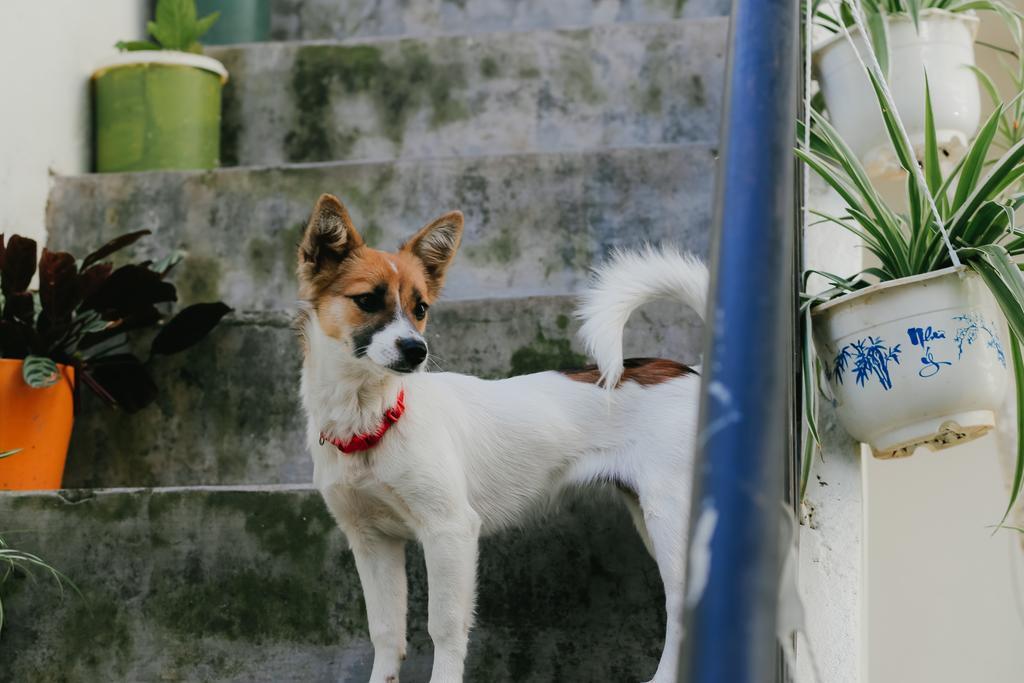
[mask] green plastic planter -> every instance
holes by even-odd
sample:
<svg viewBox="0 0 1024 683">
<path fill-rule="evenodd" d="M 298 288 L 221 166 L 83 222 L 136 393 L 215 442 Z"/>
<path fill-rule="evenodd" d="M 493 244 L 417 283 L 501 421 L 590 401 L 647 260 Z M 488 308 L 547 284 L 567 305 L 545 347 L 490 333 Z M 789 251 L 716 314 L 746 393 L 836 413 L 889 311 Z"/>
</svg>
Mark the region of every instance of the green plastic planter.
<svg viewBox="0 0 1024 683">
<path fill-rule="evenodd" d="M 203 43 L 209 45 L 219 45 L 254 42 L 261 42 L 267 40 L 270 30 L 270 0 L 196 0 L 197 16 L 203 17 L 215 11 L 222 13 L 210 30 L 201 37 Z"/>
<path fill-rule="evenodd" d="M 219 61 L 204 56 L 174 51 L 140 51 L 125 53 L 93 74 L 95 97 L 96 163 L 98 172 L 118 172 L 172 169 L 210 169 L 219 165 L 219 156 L 222 88 L 227 79 L 227 71 Z"/>
</svg>

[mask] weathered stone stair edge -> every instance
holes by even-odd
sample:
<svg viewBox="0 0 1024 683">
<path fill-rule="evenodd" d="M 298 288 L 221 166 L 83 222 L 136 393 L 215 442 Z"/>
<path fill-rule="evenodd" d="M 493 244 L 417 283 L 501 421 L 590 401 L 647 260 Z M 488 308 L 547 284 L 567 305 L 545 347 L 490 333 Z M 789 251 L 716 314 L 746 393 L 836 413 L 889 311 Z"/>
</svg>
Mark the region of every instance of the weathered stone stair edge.
<svg viewBox="0 0 1024 683">
<path fill-rule="evenodd" d="M 696 140 L 673 143 L 654 143 L 623 145 L 610 145 L 574 150 L 502 152 L 471 155 L 442 154 L 412 157 L 384 157 L 368 159 L 351 159 L 228 166 L 223 166 L 207 170 L 157 170 L 101 173 L 59 174 L 53 177 L 56 182 L 66 181 L 81 182 L 138 178 L 143 179 L 161 175 L 170 178 L 188 178 L 212 175 L 225 175 L 251 173 L 270 173 L 352 167 L 411 166 L 427 163 L 462 161 L 492 161 L 554 157 L 584 157 L 604 154 L 685 151 L 705 151 L 717 157 L 719 145 L 717 141 Z"/>
<path fill-rule="evenodd" d="M 76 505 L 97 497 L 143 493 L 188 493 L 245 492 L 268 493 L 309 492 L 317 491 L 311 483 L 274 483 L 258 484 L 241 483 L 239 484 L 189 484 L 158 486 L 131 486 L 85 487 L 33 490 L 8 490 L 0 491 L 0 505 L 5 500 L 12 500 L 20 498 L 54 497 L 69 505 Z"/>
<path fill-rule="evenodd" d="M 330 41 L 260 44 L 210 51 L 236 76 L 225 88 L 221 153 L 224 165 L 389 157 L 418 158 L 439 153 L 481 154 L 537 150 L 577 150 L 599 146 L 715 140 L 724 86 L 724 46 L 728 20 L 721 19 L 601 26 L 575 31 L 540 31 L 490 34 L 485 40 L 474 36 L 348 42 Z"/>
<path fill-rule="evenodd" d="M 678 17 L 593 23 L 583 23 L 548 26 L 441 32 L 442 33 L 365 35 L 357 35 L 341 38 L 326 37 L 318 38 L 272 38 L 267 41 L 252 42 L 218 46 L 204 46 L 204 54 L 216 58 L 228 51 L 267 48 L 282 46 L 296 47 L 313 46 L 333 46 L 373 45 L 407 41 L 428 41 L 450 39 L 476 39 L 487 40 L 503 36 L 524 36 L 551 33 L 569 33 L 595 30 L 637 27 L 661 27 L 669 25 L 717 24 L 730 21 L 728 15 Z"/>
<path fill-rule="evenodd" d="M 430 36 L 452 31 L 482 33 L 513 26 L 518 30 L 557 28 L 570 25 L 593 26 L 636 21 L 655 21 L 728 15 L 730 0 L 688 0 L 681 2 L 662 0 L 621 0 L 616 3 L 602 2 L 600 7 L 592 0 L 539 0 L 511 3 L 507 0 L 456 2 L 436 0 L 427 9 L 422 2 L 413 7 L 402 0 L 395 2 L 373 0 L 374 7 L 368 11 L 361 2 L 339 3 L 335 0 L 275 0 L 272 11 L 271 37 L 276 40 L 296 40 L 312 35 L 329 38 L 341 35 L 403 35 L 413 37 Z"/>
<path fill-rule="evenodd" d="M 291 307 L 295 297 L 295 249 L 317 196 L 326 190 L 341 196 L 369 245 L 392 249 L 424 223 L 444 211 L 459 207 L 466 216 L 466 229 L 459 255 L 447 279 L 446 298 L 571 293 L 586 281 L 587 271 L 615 247 L 634 247 L 644 242 L 669 242 L 700 255 L 707 254 L 716 147 L 702 144 L 599 151 L 388 162 L 376 164 L 321 164 L 251 170 L 64 177 L 54 182 L 47 214 L 50 247 L 81 253 L 131 229 L 150 228 L 155 234 L 125 252 L 137 258 L 160 258 L 172 249 L 185 249 L 189 257 L 172 273 L 183 304 L 219 298 L 241 310 Z"/>
<path fill-rule="evenodd" d="M 4 583 L 6 616 L 0 681 L 195 680 L 222 681 L 273 681 L 366 680 L 372 660 L 361 592 L 352 556 L 317 492 L 304 488 L 256 488 L 107 490 L 74 501 L 66 492 L 0 495 L 0 515 L 6 527 L 22 530 L 13 539 L 19 547 L 45 558 L 74 581 L 82 595 L 68 591 L 62 600 L 53 586 L 16 576 Z M 571 501 L 527 532 L 507 533 L 481 542 L 477 620 L 469 650 L 467 680 L 534 682 L 558 680 L 571 671 L 573 680 L 627 680 L 648 677 L 656 667 L 664 621 L 658 571 L 645 552 L 621 504 L 600 494 L 595 501 Z M 426 627 L 426 576 L 420 548 L 411 543 L 408 551 L 409 599 L 409 659 L 402 671 L 403 681 L 427 680 L 431 649 Z"/>
</svg>

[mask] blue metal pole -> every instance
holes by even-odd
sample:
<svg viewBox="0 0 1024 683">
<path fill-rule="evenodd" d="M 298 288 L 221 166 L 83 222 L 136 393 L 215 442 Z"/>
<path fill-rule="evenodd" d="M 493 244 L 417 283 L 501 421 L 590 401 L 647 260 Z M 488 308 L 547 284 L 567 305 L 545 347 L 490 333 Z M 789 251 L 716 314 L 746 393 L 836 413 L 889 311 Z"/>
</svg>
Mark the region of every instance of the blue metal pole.
<svg viewBox="0 0 1024 683">
<path fill-rule="evenodd" d="M 780 556 L 778 544 L 784 471 L 795 444 L 792 420 L 796 306 L 794 263 L 797 229 L 794 220 L 794 146 L 797 110 L 799 1 L 795 0 L 733 0 L 727 94 L 721 136 L 724 143 L 717 188 L 708 340 L 702 399 L 689 547 L 686 599 L 686 632 L 680 678 L 687 683 L 763 683 L 774 679 L 777 669 L 775 627 Z"/>
</svg>

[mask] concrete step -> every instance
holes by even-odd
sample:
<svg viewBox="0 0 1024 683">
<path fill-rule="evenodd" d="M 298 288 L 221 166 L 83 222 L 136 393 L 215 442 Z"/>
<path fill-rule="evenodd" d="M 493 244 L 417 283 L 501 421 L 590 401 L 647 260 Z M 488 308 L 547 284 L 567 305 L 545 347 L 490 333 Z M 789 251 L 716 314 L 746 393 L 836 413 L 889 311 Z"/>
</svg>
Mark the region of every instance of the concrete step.
<svg viewBox="0 0 1024 683">
<path fill-rule="evenodd" d="M 190 253 L 173 275 L 183 303 L 220 298 L 239 310 L 291 308 L 297 293 L 294 277 L 296 245 L 318 194 L 331 191 L 343 199 L 370 245 L 391 249 L 432 218 L 457 207 L 466 213 L 466 236 L 449 276 L 446 299 L 570 294 L 585 280 L 589 266 L 602 260 L 610 248 L 665 240 L 700 254 L 707 253 L 716 151 L 712 145 L 686 145 L 556 154 L 509 155 L 475 159 L 443 159 L 374 163 L 341 163 L 196 172 L 166 172 L 58 177 L 50 196 L 47 218 L 50 247 L 83 253 L 114 236 L 144 227 L 155 234 L 137 245 L 136 255 L 159 257 L 176 248 Z"/>
<path fill-rule="evenodd" d="M 727 22 L 726 18 L 645 24 L 613 25 L 589 29 L 379 41 L 354 43 L 271 43 L 212 49 L 208 52 L 223 62 L 232 76 L 225 91 L 221 162 L 226 165 L 267 165 L 321 161 L 470 156 L 717 140 L 723 85 Z"/>
<path fill-rule="evenodd" d="M 62 599 L 46 580 L 31 581 L 17 574 L 0 585 L 5 608 L 0 682 L 190 681 L 303 682 L 368 680 L 372 659 L 361 592 L 354 562 L 317 492 L 300 488 L 225 488 L 135 489 L 0 494 L 0 520 L 12 545 L 40 555 L 73 579 L 82 596 L 68 591 Z M 662 641 L 663 598 L 657 569 L 644 550 L 626 514 L 614 501 L 601 497 L 595 502 L 574 502 L 528 531 L 507 533 L 482 542 L 476 626 L 472 632 L 465 680 L 502 682 L 597 681 L 645 680 L 654 673 Z M 428 680 L 432 652 L 426 630 L 426 579 L 420 548 L 409 547 L 409 656 L 402 671 L 402 683 L 420 683 Z"/>
<path fill-rule="evenodd" d="M 420 0 L 413 3 L 402 0 L 273 0 L 271 36 L 276 40 L 340 39 L 356 37 L 406 35 L 415 36 L 570 27 L 633 21 L 664 21 L 672 19 L 727 15 L 731 4 L 728 0 Z"/>
<path fill-rule="evenodd" d="M 69 487 L 303 483 L 312 481 L 312 464 L 306 449 L 306 423 L 298 398 L 301 347 L 284 314 L 234 315 L 226 318 L 221 327 L 194 349 L 174 357 L 154 359 L 152 369 L 161 393 L 156 403 L 132 416 L 108 409 L 86 391 L 76 421 L 63 485 Z M 568 297 L 440 303 L 431 311 L 427 340 L 440 368 L 489 378 L 586 364 L 575 336 L 579 324 L 572 318 L 573 300 Z M 669 356 L 691 364 L 698 362 L 702 328 L 694 314 L 665 303 L 639 312 L 626 331 L 626 352 L 634 356 Z"/>
</svg>

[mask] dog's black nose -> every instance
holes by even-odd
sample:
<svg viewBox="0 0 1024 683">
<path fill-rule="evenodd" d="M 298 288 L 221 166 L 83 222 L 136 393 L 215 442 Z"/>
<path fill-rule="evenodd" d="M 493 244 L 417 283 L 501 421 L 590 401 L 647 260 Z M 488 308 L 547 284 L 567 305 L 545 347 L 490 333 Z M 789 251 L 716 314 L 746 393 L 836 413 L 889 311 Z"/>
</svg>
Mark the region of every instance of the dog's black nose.
<svg viewBox="0 0 1024 683">
<path fill-rule="evenodd" d="M 404 338 L 396 341 L 397 346 L 402 355 L 403 360 L 406 365 L 413 368 L 421 364 L 426 357 L 428 352 L 426 344 L 423 340 L 415 338 Z"/>
</svg>

